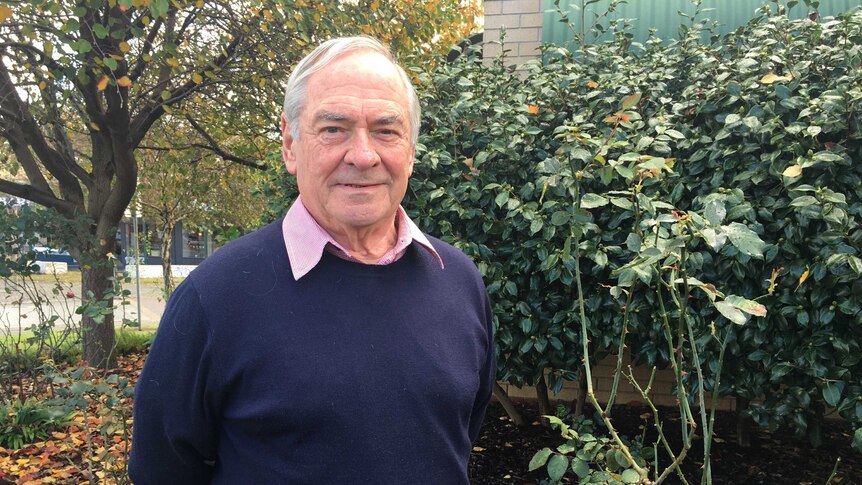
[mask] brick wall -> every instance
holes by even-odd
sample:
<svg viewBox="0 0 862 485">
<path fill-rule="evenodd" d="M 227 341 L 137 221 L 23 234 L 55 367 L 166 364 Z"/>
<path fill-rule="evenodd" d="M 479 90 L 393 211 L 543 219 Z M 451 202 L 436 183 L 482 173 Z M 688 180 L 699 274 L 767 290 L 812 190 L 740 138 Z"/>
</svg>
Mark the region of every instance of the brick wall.
<svg viewBox="0 0 862 485">
<path fill-rule="evenodd" d="M 616 369 L 616 356 L 609 356 L 592 369 L 594 389 L 597 399 L 602 403 L 607 402 L 613 382 L 613 373 Z M 650 395 L 654 404 L 665 406 L 676 406 L 676 399 L 672 392 L 675 378 L 673 372 L 668 368 L 657 370 Z M 625 377 L 621 375 L 615 402 L 619 404 L 625 404 L 633 401 L 642 402 L 640 394 L 630 385 Z M 535 399 L 536 395 L 534 388 L 530 387 L 519 388 L 505 383 L 500 383 L 511 398 Z M 551 396 L 552 401 L 559 401 L 572 402 L 577 395 L 577 382 L 566 382 L 560 393 Z M 649 383 L 650 369 L 645 367 L 634 367 L 633 371 L 636 380 L 641 387 L 645 387 Z M 717 406 L 718 410 L 735 410 L 735 399 L 731 397 L 718 399 Z M 623 370 L 626 371 L 630 361 L 626 358 L 623 363 Z"/>
<path fill-rule="evenodd" d="M 485 59 L 492 59 L 500 53 L 501 46 L 490 41 L 499 41 L 501 28 L 506 27 L 505 49 L 509 51 L 507 55 L 507 64 L 521 64 L 537 56 L 542 37 L 542 0 L 485 0 L 485 23 L 483 55 Z"/>
</svg>

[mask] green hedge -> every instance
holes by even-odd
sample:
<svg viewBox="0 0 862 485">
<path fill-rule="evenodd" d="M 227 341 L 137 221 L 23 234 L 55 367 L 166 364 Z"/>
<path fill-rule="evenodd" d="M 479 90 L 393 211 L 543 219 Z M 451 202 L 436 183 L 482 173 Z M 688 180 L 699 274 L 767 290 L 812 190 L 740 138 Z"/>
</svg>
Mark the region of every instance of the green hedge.
<svg viewBox="0 0 862 485">
<path fill-rule="evenodd" d="M 641 291 L 655 284 L 655 275 L 629 264 L 655 243 L 642 238 L 649 233 L 666 238 L 683 213 L 700 229 L 686 246 L 685 272 L 720 289 L 765 304 L 769 314 L 740 325 L 731 323 L 704 292 L 692 292 L 685 318 L 695 323 L 706 387 L 712 387 L 718 347 L 710 337 L 713 329 L 730 334 L 721 389 L 723 394 L 763 400 L 750 411 L 762 426 L 791 426 L 801 433 L 814 430 L 826 409 L 835 408 L 845 417 L 862 423 L 862 227 L 862 148 L 859 110 L 862 88 L 862 14 L 859 10 L 827 22 L 759 17 L 713 45 L 704 44 L 697 23 L 683 29 L 679 40 L 631 45 L 624 32 L 616 34 L 618 41 L 589 46 L 575 54 L 553 45 L 543 47 L 544 63 L 531 63 L 516 71 L 498 59 L 477 64 L 469 56 L 431 71 L 414 69 L 424 110 L 416 167 L 404 205 L 421 228 L 458 246 L 474 258 L 487 283 L 494 307 L 499 357 L 498 378 L 517 384 L 536 384 L 543 369 L 551 369 L 550 388 L 559 390 L 564 380 L 577 378 L 583 356 L 575 279 L 576 263 L 581 267 L 592 359 L 616 352 L 627 308 L 629 349 L 637 363 L 665 366 L 670 355 L 654 291 Z M 282 214 L 295 189 L 288 176 L 277 174 L 264 186 L 275 216 Z M 636 93 L 643 95 L 631 109 L 621 109 L 622 100 Z M 573 240 L 582 257 L 575 261 Z"/>
</svg>

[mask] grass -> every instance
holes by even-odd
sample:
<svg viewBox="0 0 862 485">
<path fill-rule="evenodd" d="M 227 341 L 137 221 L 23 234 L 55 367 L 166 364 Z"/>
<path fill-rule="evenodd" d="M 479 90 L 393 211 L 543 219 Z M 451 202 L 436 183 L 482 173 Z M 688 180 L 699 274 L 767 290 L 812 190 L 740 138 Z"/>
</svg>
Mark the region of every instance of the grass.
<svg viewBox="0 0 862 485">
<path fill-rule="evenodd" d="M 38 357 L 45 357 L 46 349 L 43 345 L 40 356 L 39 355 L 38 341 L 28 342 L 34 335 L 31 331 L 12 335 L 0 335 L 0 371 L 18 371 L 26 369 L 32 369 L 41 365 Z M 138 352 L 142 352 L 149 348 L 155 335 L 155 329 L 147 329 L 141 330 L 115 329 L 116 351 L 117 355 L 123 355 Z M 67 340 L 63 342 L 53 357 L 57 361 L 63 361 L 73 363 L 80 359 L 82 351 L 80 341 L 72 336 Z M 58 339 L 62 337 L 61 332 L 56 332 Z"/>
</svg>

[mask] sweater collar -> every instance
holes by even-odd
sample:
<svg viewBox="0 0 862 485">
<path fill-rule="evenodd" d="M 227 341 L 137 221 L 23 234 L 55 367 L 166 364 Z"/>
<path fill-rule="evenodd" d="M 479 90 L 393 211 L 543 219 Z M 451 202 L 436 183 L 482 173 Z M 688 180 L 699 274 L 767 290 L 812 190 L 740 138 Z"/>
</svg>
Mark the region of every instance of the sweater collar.
<svg viewBox="0 0 862 485">
<path fill-rule="evenodd" d="M 355 261 L 348 251 L 338 244 L 330 234 L 318 224 L 298 197 L 290 207 L 282 222 L 282 233 L 294 279 L 298 280 L 315 268 L 321 260 L 323 252 L 327 250 L 344 259 Z M 398 260 L 406 251 L 413 241 L 433 255 L 443 269 L 444 265 L 441 257 L 424 234 L 407 215 L 403 208 L 399 206 L 396 218 L 398 227 L 396 245 L 375 264 L 386 265 Z"/>
</svg>

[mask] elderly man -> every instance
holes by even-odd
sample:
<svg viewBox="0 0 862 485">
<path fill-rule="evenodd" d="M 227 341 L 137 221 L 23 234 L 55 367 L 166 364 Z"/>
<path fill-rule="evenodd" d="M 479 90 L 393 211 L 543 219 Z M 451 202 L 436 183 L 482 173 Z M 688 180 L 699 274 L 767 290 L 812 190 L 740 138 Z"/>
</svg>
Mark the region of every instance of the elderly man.
<svg viewBox="0 0 862 485">
<path fill-rule="evenodd" d="M 283 157 L 287 170 L 297 178 L 300 195 L 283 219 L 220 249 L 196 269 L 173 293 L 137 387 L 130 475 L 135 483 L 448 484 L 467 483 L 467 461 L 489 400 L 495 372 L 491 317 L 486 291 L 474 264 L 456 249 L 420 232 L 400 206 L 410 177 L 420 119 L 419 103 L 408 77 L 382 45 L 371 38 L 340 38 L 325 42 L 299 63 L 288 82 L 282 119 Z"/>
</svg>

